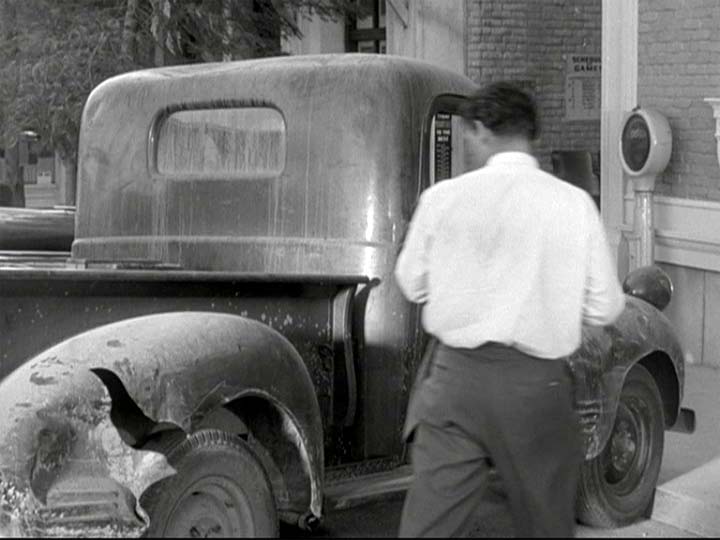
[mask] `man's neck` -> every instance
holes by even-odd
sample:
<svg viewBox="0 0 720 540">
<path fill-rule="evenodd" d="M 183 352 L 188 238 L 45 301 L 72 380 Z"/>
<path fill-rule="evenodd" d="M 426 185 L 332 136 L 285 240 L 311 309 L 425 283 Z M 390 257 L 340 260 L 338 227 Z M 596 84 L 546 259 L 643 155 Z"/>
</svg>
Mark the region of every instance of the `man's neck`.
<svg viewBox="0 0 720 540">
<path fill-rule="evenodd" d="M 530 141 L 525 138 L 519 137 L 507 137 L 503 138 L 498 138 L 493 148 L 493 155 L 504 152 L 521 152 L 529 154 L 532 154 L 532 146 Z"/>
</svg>

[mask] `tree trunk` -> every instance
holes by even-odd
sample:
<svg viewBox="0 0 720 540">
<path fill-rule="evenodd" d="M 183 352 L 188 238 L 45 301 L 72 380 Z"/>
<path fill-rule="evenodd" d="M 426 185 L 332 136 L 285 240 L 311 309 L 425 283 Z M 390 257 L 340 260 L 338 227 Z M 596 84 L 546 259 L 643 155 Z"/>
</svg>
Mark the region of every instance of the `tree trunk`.
<svg viewBox="0 0 720 540">
<path fill-rule="evenodd" d="M 7 193 L 10 199 L 6 204 L 7 206 L 18 207 L 25 207 L 25 192 L 23 175 L 20 161 L 19 142 L 6 147 L 5 155 L 6 175 L 6 184 L 9 189 Z"/>
<path fill-rule="evenodd" d="M 137 15 L 138 0 L 127 0 L 124 22 L 121 46 L 121 51 L 123 55 L 128 56 L 134 60 L 136 59 L 136 51 L 137 23 L 138 25 Z"/>
<path fill-rule="evenodd" d="M 152 0 L 152 9 L 153 9 L 151 30 L 155 41 L 154 52 L 154 63 L 157 68 L 165 65 L 165 53 L 167 34 L 167 29 L 165 21 L 164 13 L 169 4 L 166 0 Z"/>
<path fill-rule="evenodd" d="M 248 16 L 243 18 L 242 27 L 238 28 L 238 35 L 235 39 L 237 40 L 236 47 L 236 59 L 250 59 L 258 56 L 255 45 L 253 43 L 254 38 L 259 35 L 259 30 L 255 21 L 252 16 L 254 11 L 254 0 L 239 0 L 238 3 L 241 7 L 241 12 L 247 13 Z M 248 36 L 252 36 L 253 39 L 247 39 Z"/>
<path fill-rule="evenodd" d="M 225 31 L 222 42 L 227 51 L 233 38 L 233 26 L 232 22 L 230 0 L 222 0 L 222 13 L 225 20 Z M 232 61 L 232 54 L 228 52 L 223 52 L 222 61 Z"/>
<path fill-rule="evenodd" d="M 13 141 L 13 137 L 6 136 L 2 142 L 5 149 L 5 178 L 0 180 L 4 185 L 2 199 L 2 204 L 15 207 L 25 207 L 24 184 L 19 159 L 19 148 L 17 140 Z M 5 0 L 0 3 L 0 30 L 2 34 L 3 40 L 10 40 L 16 36 L 18 23 L 17 4 L 15 0 Z M 15 99 L 19 92 L 19 79 L 20 75 L 19 66 L 19 51 L 16 42 L 9 54 L 9 59 L 16 60 L 15 90 L 11 99 Z M 6 122 L 6 111 L 3 110 L 1 120 Z"/>
</svg>

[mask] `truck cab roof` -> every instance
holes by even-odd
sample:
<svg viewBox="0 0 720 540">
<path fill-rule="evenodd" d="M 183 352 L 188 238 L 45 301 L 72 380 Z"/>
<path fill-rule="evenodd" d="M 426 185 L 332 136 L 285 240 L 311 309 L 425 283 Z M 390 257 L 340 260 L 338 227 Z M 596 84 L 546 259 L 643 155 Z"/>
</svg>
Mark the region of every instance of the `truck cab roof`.
<svg viewBox="0 0 720 540">
<path fill-rule="evenodd" d="M 78 207 L 73 257 L 90 261 L 150 260 L 195 270 L 301 273 L 326 272 L 328 261 L 343 257 L 334 272 L 358 274 L 363 246 L 391 245 L 399 241 L 420 189 L 420 143 L 422 128 L 433 101 L 439 94 L 469 94 L 476 86 L 468 77 L 420 61 L 392 56 L 349 54 L 273 58 L 245 61 L 160 68 L 125 74 L 105 81 L 91 93 L 83 114 L 78 161 Z"/>
</svg>

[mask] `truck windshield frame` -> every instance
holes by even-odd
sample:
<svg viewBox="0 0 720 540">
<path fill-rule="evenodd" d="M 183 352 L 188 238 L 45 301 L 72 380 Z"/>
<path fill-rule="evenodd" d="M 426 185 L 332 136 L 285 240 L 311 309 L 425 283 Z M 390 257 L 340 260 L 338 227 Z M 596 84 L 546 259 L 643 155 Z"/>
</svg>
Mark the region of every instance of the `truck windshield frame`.
<svg viewBox="0 0 720 540">
<path fill-rule="evenodd" d="M 467 101 L 467 97 L 459 94 L 440 94 L 433 99 L 430 105 L 424 121 L 421 138 L 420 173 L 420 189 L 423 190 L 435 182 L 431 170 L 434 166 L 433 159 L 434 153 L 431 148 L 431 144 L 434 142 L 433 131 L 435 117 L 439 114 L 457 115 L 461 105 Z"/>
</svg>

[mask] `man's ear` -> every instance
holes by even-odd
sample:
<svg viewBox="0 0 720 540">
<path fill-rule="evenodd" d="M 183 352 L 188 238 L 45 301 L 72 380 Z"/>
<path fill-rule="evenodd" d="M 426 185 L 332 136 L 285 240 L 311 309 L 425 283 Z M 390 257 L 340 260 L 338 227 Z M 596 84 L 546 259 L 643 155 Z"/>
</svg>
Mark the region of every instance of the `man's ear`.
<svg viewBox="0 0 720 540">
<path fill-rule="evenodd" d="M 478 138 L 478 140 L 484 144 L 487 144 L 492 141 L 494 137 L 493 133 L 490 129 L 486 128 L 481 121 L 474 122 L 475 126 L 475 133 Z"/>
<path fill-rule="evenodd" d="M 466 123 L 467 128 L 475 135 L 479 135 L 481 131 L 481 130 L 485 129 L 481 121 L 477 120 L 467 120 Z"/>
<path fill-rule="evenodd" d="M 476 143 L 481 143 L 483 134 L 487 130 L 480 121 L 476 120 L 468 120 L 470 119 L 464 121 L 464 129 L 467 137 Z"/>
</svg>

